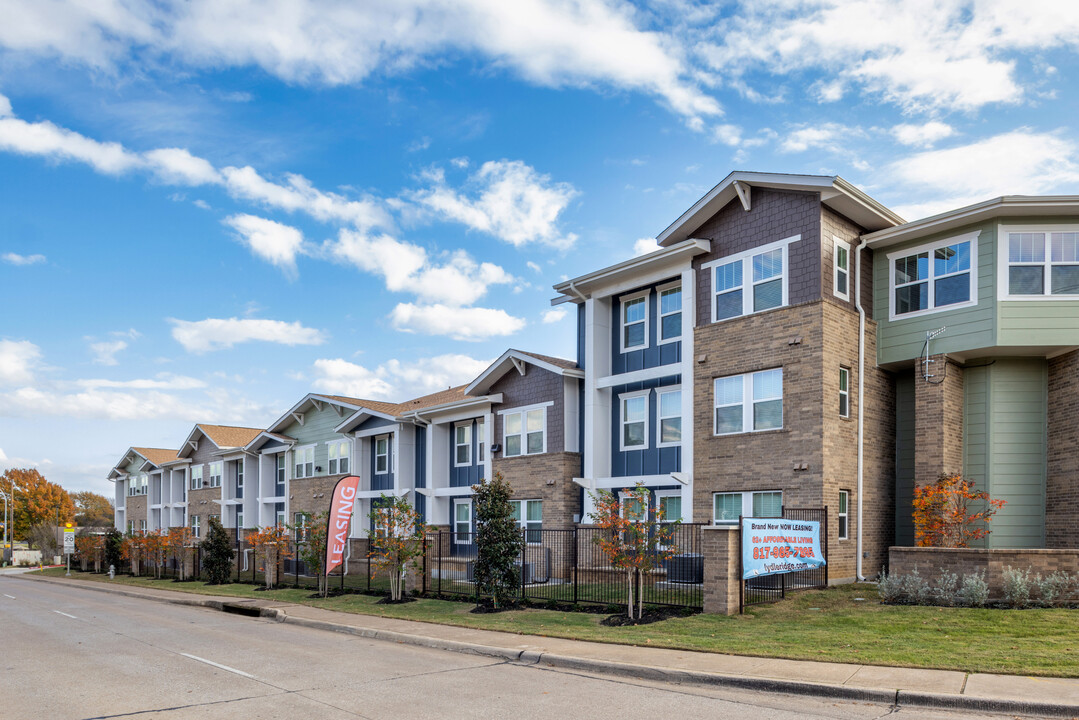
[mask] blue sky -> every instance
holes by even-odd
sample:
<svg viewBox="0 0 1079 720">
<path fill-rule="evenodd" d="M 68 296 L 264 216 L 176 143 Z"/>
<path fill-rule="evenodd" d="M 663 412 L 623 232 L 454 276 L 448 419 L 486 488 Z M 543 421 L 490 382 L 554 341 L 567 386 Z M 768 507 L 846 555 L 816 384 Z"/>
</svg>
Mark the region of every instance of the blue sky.
<svg viewBox="0 0 1079 720">
<path fill-rule="evenodd" d="M 1079 4 L 942 0 L 895 4 L 881 0 L 699 3 L 665 0 L 647 6 L 600 0 L 516 2 L 409 0 L 390 3 L 218 0 L 170 2 L 7 0 L 0 20 L 0 468 L 34 466 L 66 487 L 112 493 L 105 473 L 130 445 L 177 447 L 195 421 L 265 426 L 310 390 L 396 400 L 468 381 L 508 346 L 572 357 L 573 317 L 549 306 L 552 284 L 654 247 L 651 239 L 732 169 L 843 175 L 909 220 L 1004 194 L 1076 193 L 1079 177 L 1079 137 L 1073 124 Z"/>
</svg>

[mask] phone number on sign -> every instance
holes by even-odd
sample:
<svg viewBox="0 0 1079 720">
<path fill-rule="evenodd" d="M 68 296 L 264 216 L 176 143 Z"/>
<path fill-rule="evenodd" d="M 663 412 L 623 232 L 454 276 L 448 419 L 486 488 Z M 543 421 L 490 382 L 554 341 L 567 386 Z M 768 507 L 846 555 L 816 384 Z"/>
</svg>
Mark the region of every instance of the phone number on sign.
<svg viewBox="0 0 1079 720">
<path fill-rule="evenodd" d="M 798 558 L 816 558 L 813 549 L 808 547 L 800 547 L 794 548 L 787 546 L 774 546 L 770 547 L 758 547 L 753 548 L 752 557 L 756 560 Z"/>
</svg>

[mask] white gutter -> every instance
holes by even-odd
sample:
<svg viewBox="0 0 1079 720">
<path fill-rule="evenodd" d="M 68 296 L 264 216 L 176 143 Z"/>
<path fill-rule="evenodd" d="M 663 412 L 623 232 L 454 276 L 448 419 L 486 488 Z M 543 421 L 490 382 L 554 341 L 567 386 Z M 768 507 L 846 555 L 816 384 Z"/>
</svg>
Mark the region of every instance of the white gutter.
<svg viewBox="0 0 1079 720">
<path fill-rule="evenodd" d="M 859 351 L 858 386 L 857 461 L 857 498 L 858 502 L 857 515 L 856 558 L 856 580 L 865 581 L 862 564 L 863 554 L 863 487 L 864 465 L 863 461 L 864 449 L 864 414 L 866 405 L 864 397 L 865 351 L 865 335 L 866 321 L 865 310 L 861 303 L 861 265 L 862 251 L 867 243 L 862 240 L 856 248 L 855 263 L 855 273 L 857 285 L 853 288 L 856 308 L 859 315 L 859 337 L 858 341 Z"/>
</svg>

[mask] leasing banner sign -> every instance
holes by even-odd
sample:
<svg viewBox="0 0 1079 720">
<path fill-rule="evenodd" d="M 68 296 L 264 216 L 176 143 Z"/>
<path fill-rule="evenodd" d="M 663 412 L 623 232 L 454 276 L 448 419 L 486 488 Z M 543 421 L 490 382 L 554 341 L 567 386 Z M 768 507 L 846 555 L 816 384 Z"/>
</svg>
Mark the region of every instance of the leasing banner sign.
<svg viewBox="0 0 1079 720">
<path fill-rule="evenodd" d="M 359 476 L 346 476 L 338 481 L 333 492 L 329 514 L 327 535 L 325 571 L 327 575 L 334 569 L 342 564 L 344 556 L 348 543 L 350 521 L 358 490 Z"/>
<path fill-rule="evenodd" d="M 742 557 L 743 579 L 815 569 L 825 565 L 825 560 L 821 552 L 820 533 L 821 523 L 817 521 L 793 520 L 779 518 L 742 518 Z"/>
</svg>

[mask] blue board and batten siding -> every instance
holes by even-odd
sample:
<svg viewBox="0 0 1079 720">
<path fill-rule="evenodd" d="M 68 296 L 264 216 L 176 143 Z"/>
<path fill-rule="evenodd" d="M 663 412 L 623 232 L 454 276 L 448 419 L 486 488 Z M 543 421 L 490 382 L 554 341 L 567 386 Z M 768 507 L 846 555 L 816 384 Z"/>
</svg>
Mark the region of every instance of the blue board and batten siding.
<svg viewBox="0 0 1079 720">
<path fill-rule="evenodd" d="M 455 438 L 457 423 L 452 424 L 449 436 L 449 466 L 450 487 L 469 487 L 478 484 L 483 474 L 483 463 L 478 461 L 478 439 L 477 434 L 478 418 L 473 418 L 471 422 L 471 438 L 470 465 L 456 466 L 456 451 Z"/>
<path fill-rule="evenodd" d="M 657 475 L 681 471 L 681 446 L 656 447 L 659 435 L 658 418 L 658 395 L 651 391 L 648 396 L 648 448 L 624 451 L 620 450 L 622 429 L 621 424 L 621 405 L 619 394 L 680 385 L 681 375 L 674 375 L 668 377 L 623 385 L 612 388 L 612 411 L 611 422 L 612 454 L 611 477 L 631 477 L 643 475 Z"/>
<path fill-rule="evenodd" d="M 426 487 L 426 441 L 427 429 L 422 426 L 416 426 L 414 430 L 414 479 L 416 488 Z M 415 492 L 414 502 L 415 508 L 424 523 L 428 522 L 426 514 L 426 496 Z"/>
<path fill-rule="evenodd" d="M 370 454 L 369 470 L 371 479 L 371 490 L 393 490 L 394 486 L 394 479 L 393 454 L 392 449 L 395 435 L 391 432 L 388 436 L 389 440 L 388 445 L 387 472 L 377 474 L 375 469 L 376 459 L 375 447 L 378 439 L 385 436 L 376 436 L 371 438 L 372 446 L 372 450 Z"/>
<path fill-rule="evenodd" d="M 615 330 L 612 334 L 612 374 L 620 374 L 665 365 L 681 363 L 681 340 L 673 340 L 659 345 L 659 294 L 656 290 L 657 284 L 646 288 L 640 288 L 616 297 L 612 305 L 612 326 Z M 622 326 L 622 298 L 634 296 L 648 290 L 647 315 L 647 347 L 621 352 Z M 666 281 L 659 286 L 670 283 Z"/>
</svg>

